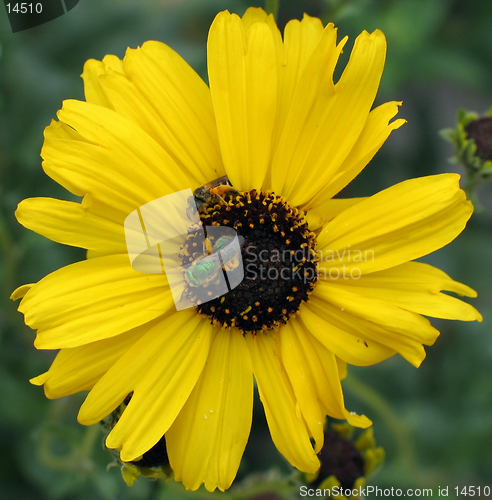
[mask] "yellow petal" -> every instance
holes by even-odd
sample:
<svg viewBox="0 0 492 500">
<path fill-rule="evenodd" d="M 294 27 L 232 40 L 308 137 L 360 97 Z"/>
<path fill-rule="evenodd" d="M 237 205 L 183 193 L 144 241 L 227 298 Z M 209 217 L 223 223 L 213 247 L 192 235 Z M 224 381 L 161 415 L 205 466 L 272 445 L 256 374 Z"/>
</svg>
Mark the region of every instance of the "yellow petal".
<svg viewBox="0 0 492 500">
<path fill-rule="evenodd" d="M 222 155 L 226 171 L 234 186 L 241 190 L 249 190 L 253 188 L 261 188 L 269 166 L 273 128 L 275 121 L 277 90 L 277 64 L 275 44 L 271 29 L 265 22 L 255 22 L 245 31 L 241 20 L 237 15 L 222 11 L 215 19 L 210 29 L 208 43 L 208 61 L 210 88 L 215 112 Z"/>
<path fill-rule="evenodd" d="M 86 258 L 89 259 L 101 257 L 105 257 L 113 254 L 110 252 L 99 252 L 91 250 L 88 250 L 86 253 Z"/>
<path fill-rule="evenodd" d="M 314 439 L 315 445 L 315 453 L 319 453 L 324 443 L 324 434 L 325 414 L 322 409 L 318 400 L 317 388 L 310 365 L 313 360 L 307 360 L 299 337 L 294 329 L 293 320 L 282 327 L 282 331 L 279 336 L 281 349 L 282 361 L 291 384 L 301 412 L 308 428 L 310 436 Z M 309 342 L 308 333 L 301 331 L 302 341 Z"/>
<path fill-rule="evenodd" d="M 282 360 L 291 383 L 301 411 L 310 431 L 311 437 L 316 441 L 315 452 L 319 453 L 323 445 L 324 439 L 324 421 L 325 414 L 337 419 L 347 419 L 351 425 L 370 426 L 370 421 L 366 418 L 351 414 L 345 409 L 336 357 L 311 335 L 300 322 L 293 319 L 283 327 L 279 336 L 281 348 Z"/>
<path fill-rule="evenodd" d="M 101 81 L 109 100 L 116 111 L 137 124 L 160 144 L 181 168 L 189 172 L 196 181 L 196 187 L 224 175 L 215 120 L 209 88 L 190 66 L 173 50 L 161 42 L 149 41 L 136 50 L 128 49 L 124 59 L 124 67 L 128 78 L 114 73 L 106 75 Z"/>
<path fill-rule="evenodd" d="M 302 21 L 293 20 L 288 23 L 284 31 L 284 42 L 272 14 L 267 15 L 264 9 L 249 7 L 242 18 L 242 22 L 245 32 L 255 22 L 266 23 L 272 32 L 275 46 L 277 65 L 277 90 L 278 102 L 273 137 L 273 152 L 276 148 L 290 108 L 297 83 L 309 58 L 320 40 L 324 29 L 320 20 L 304 14 Z M 264 189 L 270 189 L 269 179 L 267 177 L 264 184 Z"/>
<path fill-rule="evenodd" d="M 319 19 L 304 14 L 302 21 L 292 20 L 287 23 L 284 32 L 284 42 L 283 47 L 277 49 L 277 56 L 280 60 L 278 90 L 278 103 L 274 139 L 274 152 L 276 149 L 284 128 L 298 82 L 313 52 L 320 41 L 324 30 L 322 23 Z M 330 23 L 327 32 L 331 31 L 333 27 Z"/>
<path fill-rule="evenodd" d="M 338 282 L 331 282 L 321 281 L 316 288 L 316 297 L 334 306 L 331 310 L 335 322 L 343 320 L 354 329 L 354 333 L 359 333 L 363 339 L 376 341 L 400 353 L 403 357 L 416 366 L 420 365 L 426 355 L 421 344 L 432 345 L 438 337 L 439 333 L 428 320 L 418 314 L 402 309 L 390 303 L 357 293 L 359 288 L 338 286 Z"/>
<path fill-rule="evenodd" d="M 248 7 L 241 19 L 245 32 L 253 23 L 258 22 L 266 23 L 269 17 L 273 18 L 272 14 L 268 15 L 262 8 L 252 7 Z"/>
<path fill-rule="evenodd" d="M 27 293 L 35 284 L 24 284 L 26 285 L 22 285 L 12 292 L 10 299 L 14 301 L 24 297 Z"/>
<path fill-rule="evenodd" d="M 305 57 L 298 65 L 304 64 L 304 69 L 301 75 L 298 67 L 292 61 L 292 68 L 284 77 L 286 87 L 296 87 L 282 89 L 284 103 L 292 96 L 287 116 L 280 116 L 277 128 L 277 136 L 281 133 L 272 161 L 272 189 L 278 194 L 285 195 L 291 191 L 292 180 L 296 180 L 300 174 L 308 154 L 324 116 L 324 111 L 328 109 L 329 103 L 333 98 L 335 90 L 333 82 L 333 72 L 346 39 L 337 45 L 336 41 L 337 31 L 331 22 L 325 29 L 318 44 L 309 58 Z M 307 29 L 314 24 L 306 21 L 301 30 L 301 36 L 307 33 L 307 37 L 313 45 L 312 39 L 316 37 L 316 28 Z M 281 108 L 279 113 L 286 113 Z M 291 56 L 295 62 L 295 55 Z M 297 38 L 293 35 L 293 41 Z"/>
<path fill-rule="evenodd" d="M 195 490 L 204 482 L 207 490 L 214 491 L 217 487 L 222 491 L 230 487 L 236 475 L 248 438 L 252 422 L 253 382 L 252 368 L 249 352 L 243 336 L 235 332 L 221 330 L 217 334 L 211 347 L 207 363 L 195 387 L 186 403 L 166 435 L 166 443 L 171 466 L 176 480 L 182 481 L 187 489 Z"/>
<path fill-rule="evenodd" d="M 80 204 L 48 198 L 31 198 L 22 201 L 18 206 L 15 215 L 20 224 L 27 228 L 52 240 L 60 243 L 92 250 L 116 253 L 123 253 L 127 252 L 123 226 L 112 221 L 92 214 Z"/>
<path fill-rule="evenodd" d="M 106 445 L 110 448 L 121 449 L 120 456 L 123 461 L 132 461 L 153 447 L 167 431 L 188 398 L 199 377 L 207 359 L 214 332 L 212 326 L 197 317 L 195 311 L 187 310 L 175 314 L 160 323 L 150 330 L 120 358 L 92 389 L 80 410 L 78 418 L 81 423 L 88 425 L 98 422 L 118 406 L 129 393 L 133 392 L 132 398 L 120 419 L 107 438 Z"/>
<path fill-rule="evenodd" d="M 313 231 L 324 226 L 328 222 L 348 208 L 357 203 L 367 198 L 348 198 L 346 199 L 327 199 L 315 208 L 308 211 L 306 216 L 310 229 Z"/>
<path fill-rule="evenodd" d="M 338 170 L 322 190 L 307 204 L 306 208 L 314 208 L 314 212 L 324 212 L 332 197 L 335 195 L 358 175 L 371 160 L 389 136 L 392 131 L 400 127 L 405 123 L 405 119 L 399 119 L 389 122 L 398 113 L 398 106 L 402 104 L 398 102 L 387 102 L 372 110 L 369 115 L 362 131 L 353 148 L 348 156 Z"/>
<path fill-rule="evenodd" d="M 43 374 L 30 380 L 33 385 L 44 385 L 45 394 L 48 398 L 53 399 L 70 395 L 83 390 L 91 390 L 96 383 L 127 350 L 154 325 L 154 321 L 111 338 L 72 348 L 65 348 L 58 353 L 49 370 Z"/>
<path fill-rule="evenodd" d="M 346 363 L 339 359 L 313 336 L 305 328 L 301 322 L 297 321 L 292 322 L 293 329 L 298 340 L 298 344 L 304 355 L 304 362 L 311 362 L 306 365 L 311 372 L 312 379 L 315 385 L 318 399 L 322 406 L 323 411 L 330 416 L 339 419 L 345 419 L 353 426 L 365 428 L 372 424 L 367 417 L 346 411 L 342 389 L 340 382 L 344 374 L 340 370 L 346 371 Z"/>
<path fill-rule="evenodd" d="M 257 381 L 260 398 L 263 404 L 272 439 L 277 448 L 293 466 L 304 472 L 314 473 L 319 467 L 319 461 L 311 444 L 305 422 L 298 413 L 295 394 L 290 382 L 280 361 L 280 350 L 274 339 L 269 335 L 262 333 L 254 337 L 248 333 L 246 338 L 251 355 L 254 375 Z"/>
<path fill-rule="evenodd" d="M 300 307 L 300 320 L 311 334 L 339 358 L 348 363 L 359 366 L 366 366 L 378 363 L 394 355 L 396 351 L 374 340 L 366 340 L 367 335 L 364 335 L 364 329 L 366 325 L 362 320 L 356 321 L 350 316 L 344 314 L 339 308 L 317 298 L 315 292 L 310 299 L 310 303 Z M 373 326 L 374 333 L 378 332 L 377 327 Z"/>
<path fill-rule="evenodd" d="M 79 101 L 65 101 L 62 109 L 58 113 L 59 120 L 77 131 L 80 140 L 71 140 L 61 139 L 60 127 L 51 125 L 45 130 L 45 140 L 41 155 L 45 161 L 42 166 L 52 178 L 78 196 L 90 193 L 94 200 L 99 201 L 112 209 L 120 211 L 122 219 L 139 206 L 165 195 L 194 186 L 194 180 L 180 169 L 164 150 L 149 136 L 133 123 L 107 108 Z"/>
<path fill-rule="evenodd" d="M 467 286 L 453 280 L 444 272 L 427 264 L 415 262 L 409 262 L 396 267 L 362 276 L 356 280 L 337 280 L 336 287 L 389 303 L 406 310 L 432 317 L 465 321 L 482 320 L 480 313 L 470 305 L 458 299 L 440 292 L 444 290 L 454 292 L 462 296 L 475 297 L 477 293 Z"/>
<path fill-rule="evenodd" d="M 331 62 L 326 68 L 316 68 L 318 73 L 324 72 L 332 78 L 333 70 L 332 64 L 336 62 L 340 48 L 334 49 L 334 37 L 326 44 L 321 41 L 304 71 L 311 78 L 303 83 L 304 75 L 298 85 L 284 133 L 279 145 L 282 161 L 276 155 L 272 169 L 274 178 L 283 162 L 286 171 L 284 184 L 281 192 L 295 205 L 306 203 L 326 185 L 349 155 L 363 129 L 378 88 L 384 64 L 386 49 L 386 42 L 383 34 L 377 30 L 370 35 L 365 31 L 356 39 L 349 62 L 339 81 L 335 86 L 330 82 L 317 82 L 309 73 L 313 60 L 319 65 L 315 58 L 319 49 L 325 45 L 330 48 Z M 319 86 L 311 108 L 305 96 L 310 96 L 316 82 Z M 308 109 L 293 116 L 296 100 Z M 291 125 L 291 119 L 297 120 Z"/>
<path fill-rule="evenodd" d="M 109 71 L 124 73 L 123 63 L 119 58 L 113 55 L 106 55 L 101 62 L 93 59 L 88 60 L 85 64 L 82 76 L 84 83 L 84 89 L 86 101 L 98 105 L 113 109 L 112 105 L 108 100 L 103 88 L 101 85 L 99 77 L 105 74 Z"/>
<path fill-rule="evenodd" d="M 128 255 L 116 255 L 91 259 L 67 266 L 49 275 L 33 286 L 20 303 L 19 310 L 24 313 L 26 325 L 38 330 L 35 346 L 40 349 L 55 349 L 67 347 L 75 347 L 114 336 L 150 321 L 174 307 L 173 299 L 164 275 L 138 273 L 131 268 Z"/>
<path fill-rule="evenodd" d="M 408 180 L 384 190 L 344 211 L 327 224 L 318 237 L 318 245 L 321 257 L 320 268 L 320 275 L 334 277 L 337 273 L 354 276 L 386 269 L 426 255 L 444 246 L 453 240 L 464 228 L 473 211 L 473 207 L 459 187 L 459 174 L 442 174 Z"/>
<path fill-rule="evenodd" d="M 347 363 L 339 358 L 337 356 L 336 358 L 337 364 L 340 377 L 340 380 L 344 380 L 346 377 L 348 373 L 347 368 Z"/>
</svg>

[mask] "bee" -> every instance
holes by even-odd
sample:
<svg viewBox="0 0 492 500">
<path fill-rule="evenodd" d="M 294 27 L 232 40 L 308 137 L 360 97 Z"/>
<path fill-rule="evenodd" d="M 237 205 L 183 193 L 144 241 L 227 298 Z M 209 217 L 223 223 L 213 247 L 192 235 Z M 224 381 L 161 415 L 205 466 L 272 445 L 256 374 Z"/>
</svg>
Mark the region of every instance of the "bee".
<svg viewBox="0 0 492 500">
<path fill-rule="evenodd" d="M 190 197 L 188 201 L 187 214 L 190 220 L 196 218 L 197 210 L 201 208 L 204 204 L 208 203 L 213 198 L 222 203 L 226 203 L 222 196 L 226 194 L 237 194 L 239 191 L 232 187 L 232 185 L 227 176 L 223 176 L 195 189 L 193 193 L 193 197 Z"/>
<path fill-rule="evenodd" d="M 184 276 L 185 280 L 190 286 L 195 287 L 205 285 L 211 282 L 215 279 L 220 268 L 224 268 L 230 271 L 239 265 L 239 255 L 242 237 L 237 237 L 241 239 L 238 243 L 233 241 L 237 238 L 233 236 L 222 236 L 217 241 L 212 248 L 211 254 L 203 257 L 194 261 L 190 267 L 185 271 Z M 218 260 L 215 255 L 220 249 Z"/>
<path fill-rule="evenodd" d="M 212 256 L 206 256 L 201 259 L 194 261 L 190 267 L 185 272 L 184 277 L 186 282 L 190 285 L 196 287 L 207 284 L 215 278 L 220 265 L 220 261 Z"/>
</svg>

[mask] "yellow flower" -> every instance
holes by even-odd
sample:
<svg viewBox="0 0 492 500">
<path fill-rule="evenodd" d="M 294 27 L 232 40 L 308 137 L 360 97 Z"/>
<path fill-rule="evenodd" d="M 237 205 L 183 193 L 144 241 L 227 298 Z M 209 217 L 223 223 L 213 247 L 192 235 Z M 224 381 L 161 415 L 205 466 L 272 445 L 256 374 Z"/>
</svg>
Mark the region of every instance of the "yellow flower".
<svg viewBox="0 0 492 500">
<path fill-rule="evenodd" d="M 123 461 L 134 461 L 165 436 L 170 464 L 176 477 L 188 488 L 228 489 L 236 474 L 251 427 L 254 378 L 257 384 L 274 444 L 293 466 L 313 474 L 318 468 L 326 414 L 366 428 L 370 420 L 346 411 L 340 382 L 347 364 L 371 365 L 398 353 L 417 367 L 425 357 L 424 345 L 432 345 L 440 333 L 421 315 L 468 321 L 482 319 L 474 308 L 440 291 L 475 297 L 475 292 L 427 264 L 410 262 L 451 242 L 463 229 L 474 208 L 459 188 L 457 175 L 446 174 L 405 181 L 366 199 L 331 199 L 366 166 L 391 132 L 405 122 L 401 119 L 391 122 L 399 103 L 390 101 L 372 110 L 385 59 L 386 43 L 381 31 L 360 34 L 339 82 L 333 83 L 333 73 L 346 39 L 336 44 L 336 29 L 308 16 L 287 25 L 283 40 L 272 17 L 260 9 L 249 9 L 243 18 L 222 11 L 212 23 L 208 41 L 209 88 L 179 56 L 163 43 L 148 42 L 136 50 L 128 50 L 123 60 L 113 56 L 87 61 L 83 74 L 86 102 L 67 100 L 46 131 L 42 154 L 45 173 L 83 200 L 79 203 L 43 198 L 23 200 L 15 214 L 22 225 L 57 242 L 88 249 L 87 259 L 56 271 L 35 284 L 18 288 L 12 298 L 24 297 L 19 308 L 29 326 L 37 330 L 36 348 L 61 349 L 48 372 L 33 379 L 51 399 L 90 389 L 78 417 L 85 426 L 100 422 L 132 394 L 131 400 L 107 438 L 107 446 L 119 450 Z M 226 174 L 239 194 L 215 200 L 201 210 L 202 220 L 233 227 L 245 238 L 247 251 L 255 244 L 271 256 L 276 244 L 288 253 L 308 248 L 315 260 L 300 259 L 292 271 L 313 270 L 317 262 L 319 275 L 293 281 L 271 278 L 247 279 L 223 298 L 176 312 L 165 274 L 144 274 L 132 270 L 125 242 L 124 221 L 131 212 L 155 199 L 188 188 L 196 188 Z M 270 257 L 266 266 L 272 270 L 276 265 Z"/>
</svg>

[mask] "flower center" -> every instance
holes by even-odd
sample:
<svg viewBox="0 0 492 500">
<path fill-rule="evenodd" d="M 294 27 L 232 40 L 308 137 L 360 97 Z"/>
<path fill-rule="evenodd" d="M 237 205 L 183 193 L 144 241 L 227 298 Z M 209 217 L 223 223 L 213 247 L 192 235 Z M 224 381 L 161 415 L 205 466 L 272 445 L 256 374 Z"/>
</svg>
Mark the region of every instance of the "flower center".
<svg viewBox="0 0 492 500">
<path fill-rule="evenodd" d="M 202 226 L 227 226 L 237 231 L 241 245 L 236 257 L 223 264 L 222 269 L 226 271 L 239 265 L 243 266 L 244 276 L 241 282 L 227 293 L 211 300 L 207 295 L 211 295 L 208 285 L 190 282 L 184 292 L 197 306 L 197 313 L 211 319 L 212 324 L 219 324 L 226 328 L 234 327 L 243 332 L 253 332 L 272 329 L 286 323 L 291 316 L 297 313 L 302 302 L 307 300 L 318 278 L 315 234 L 310 230 L 302 212 L 288 205 L 284 199 L 270 192 L 251 191 L 247 192 L 225 193 L 223 197 L 213 196 L 199 208 Z M 182 256 L 196 255 L 196 234 L 191 233 L 183 248 Z M 212 238 L 207 237 L 208 246 L 220 245 Z"/>
<path fill-rule="evenodd" d="M 475 140 L 477 151 L 477 156 L 484 160 L 492 160 L 492 118 L 484 117 L 473 121 L 467 125 L 465 129 L 468 137 Z"/>
<path fill-rule="evenodd" d="M 327 478 L 331 476 L 335 476 L 344 490 L 354 488 L 355 481 L 359 478 L 364 476 L 364 460 L 361 454 L 351 441 L 329 428 L 324 433 L 325 438 L 323 447 L 319 455 L 321 466 L 317 477 L 310 486 L 316 489 Z"/>
</svg>

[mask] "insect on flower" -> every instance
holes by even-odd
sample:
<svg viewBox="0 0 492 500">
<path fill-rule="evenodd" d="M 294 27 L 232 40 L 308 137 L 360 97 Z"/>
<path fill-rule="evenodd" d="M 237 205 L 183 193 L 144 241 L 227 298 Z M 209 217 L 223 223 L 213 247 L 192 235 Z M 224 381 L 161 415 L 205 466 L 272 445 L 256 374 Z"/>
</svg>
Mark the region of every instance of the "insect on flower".
<svg viewBox="0 0 492 500">
<path fill-rule="evenodd" d="M 240 250 L 241 241 L 238 243 L 235 237 L 227 236 L 221 236 L 214 245 L 210 254 L 194 261 L 191 266 L 185 272 L 185 279 L 188 284 L 195 287 L 201 286 L 207 284 L 215 279 L 220 268 L 233 269 L 238 265 L 238 257 Z M 218 251 L 218 258 L 215 257 Z"/>
<path fill-rule="evenodd" d="M 227 176 L 223 176 L 201 186 L 194 190 L 193 195 L 188 201 L 187 216 L 191 219 L 196 216 L 197 210 L 198 209 L 209 202 L 212 198 L 216 198 L 220 202 L 224 203 L 223 195 L 228 194 L 236 194 L 239 192 L 234 188 L 233 188 L 231 183 Z"/>
</svg>

